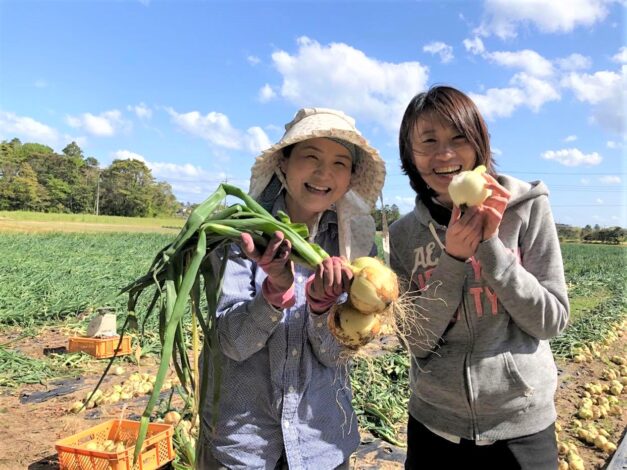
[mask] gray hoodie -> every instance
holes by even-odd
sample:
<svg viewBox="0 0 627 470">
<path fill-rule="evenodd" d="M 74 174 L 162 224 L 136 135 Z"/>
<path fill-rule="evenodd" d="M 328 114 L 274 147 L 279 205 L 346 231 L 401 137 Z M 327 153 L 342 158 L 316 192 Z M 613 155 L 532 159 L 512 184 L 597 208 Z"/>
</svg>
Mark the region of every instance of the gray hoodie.
<svg viewBox="0 0 627 470">
<path fill-rule="evenodd" d="M 548 199 L 548 190 L 542 182 L 526 183 L 508 176 L 499 176 L 497 181 L 512 193 L 497 236 L 482 242 L 471 260 L 463 262 L 449 256 L 443 249 L 446 228 L 434 221 L 425 205 L 417 197 L 415 210 L 390 226 L 391 265 L 400 277 L 412 281 L 409 290 L 414 292 L 416 310 L 409 320 L 409 346 L 412 357 L 410 379 L 411 394 L 408 412 L 416 419 L 429 427 L 468 439 L 499 440 L 531 434 L 546 429 L 556 418 L 554 399 L 557 381 L 556 369 L 548 339 L 557 335 L 565 328 L 569 317 L 569 308 L 559 243 Z"/>
</svg>

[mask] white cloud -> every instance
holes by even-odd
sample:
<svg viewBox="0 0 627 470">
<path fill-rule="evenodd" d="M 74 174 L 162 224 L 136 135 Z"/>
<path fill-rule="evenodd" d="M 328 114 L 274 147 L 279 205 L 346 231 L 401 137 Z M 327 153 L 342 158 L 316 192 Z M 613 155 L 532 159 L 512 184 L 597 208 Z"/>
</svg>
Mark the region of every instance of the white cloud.
<svg viewBox="0 0 627 470">
<path fill-rule="evenodd" d="M 577 136 L 575 135 L 570 135 L 563 139 L 564 142 L 572 142 L 577 140 Z"/>
<path fill-rule="evenodd" d="M 439 55 L 440 59 L 442 63 L 448 63 L 454 59 L 453 48 L 445 43 L 436 41 L 428 44 L 423 47 L 423 51 L 430 53 L 434 55 Z"/>
<path fill-rule="evenodd" d="M 260 58 L 257 57 L 252 55 L 250 55 L 247 57 L 247 61 L 253 66 L 258 64 L 261 62 Z"/>
<path fill-rule="evenodd" d="M 483 54 L 485 58 L 503 66 L 512 68 L 521 69 L 531 75 L 542 77 L 546 77 L 553 74 L 553 66 L 550 61 L 546 59 L 536 52 L 528 49 L 515 52 L 501 51 Z"/>
<path fill-rule="evenodd" d="M 512 79 L 510 83 L 517 86 L 522 89 L 526 97 L 524 104 L 537 113 L 544 103 L 551 101 L 556 101 L 560 99 L 560 94 L 550 82 L 529 75 L 525 73 L 518 73 Z"/>
<path fill-rule="evenodd" d="M 267 102 L 271 100 L 276 97 L 276 93 L 275 92 L 269 84 L 266 84 L 260 89 L 259 94 L 259 100 L 263 103 Z"/>
<path fill-rule="evenodd" d="M 501 156 L 503 153 L 500 149 L 493 147 L 491 147 L 491 153 L 496 156 Z"/>
<path fill-rule="evenodd" d="M 48 83 L 43 79 L 38 79 L 34 82 L 34 86 L 37 88 L 46 88 L 48 87 Z"/>
<path fill-rule="evenodd" d="M 306 37 L 300 37 L 298 41 L 298 51 L 293 55 L 281 50 L 272 54 L 272 60 L 283 80 L 280 90 L 280 96 L 297 106 L 312 105 L 338 108 L 357 118 L 364 118 L 380 124 L 390 132 L 395 134 L 398 130 L 402 114 L 408 102 L 414 95 L 427 88 L 428 68 L 418 62 L 388 63 L 369 57 L 361 51 L 342 43 L 334 43 L 324 46 Z"/>
<path fill-rule="evenodd" d="M 622 180 L 619 176 L 612 175 L 608 175 L 599 178 L 599 181 L 604 184 L 611 184 L 609 185 L 621 184 Z"/>
<path fill-rule="evenodd" d="M 246 143 L 249 150 L 253 153 L 259 153 L 263 150 L 269 148 L 272 144 L 267 135 L 260 127 L 250 127 L 246 132 Z"/>
<path fill-rule="evenodd" d="M 589 154 L 585 154 L 578 149 L 574 148 L 570 148 L 568 149 L 563 149 L 555 151 L 551 150 L 542 153 L 542 158 L 549 160 L 554 160 L 562 165 L 572 167 L 572 166 L 589 165 L 597 165 L 601 163 L 602 158 L 596 151 Z"/>
<path fill-rule="evenodd" d="M 126 109 L 136 114 L 137 117 L 141 119 L 150 119 L 152 116 L 152 109 L 142 102 L 139 104 L 134 106 L 128 105 Z"/>
<path fill-rule="evenodd" d="M 577 53 L 574 53 L 564 58 L 556 59 L 556 63 L 562 70 L 567 71 L 572 71 L 577 70 L 586 69 L 590 68 L 591 64 L 591 60 L 590 58 Z"/>
<path fill-rule="evenodd" d="M 517 31 L 520 26 L 533 25 L 540 31 L 546 33 L 567 33 L 579 26 L 589 27 L 602 20 L 608 15 L 608 5 L 614 0 L 581 0 L 557 1 L 535 0 L 486 0 L 484 4 L 484 19 L 481 25 L 477 28 L 476 33 L 483 36 L 495 35 L 503 39 L 517 37 Z"/>
<path fill-rule="evenodd" d="M 515 88 L 503 88 L 499 89 L 493 88 L 487 90 L 485 94 L 479 95 L 480 94 L 469 93 L 470 98 L 475 102 L 486 119 L 493 119 L 497 117 L 505 117 L 509 116 L 520 106 L 525 103 L 526 97 L 522 90 Z"/>
<path fill-rule="evenodd" d="M 66 119 L 67 124 L 74 128 L 79 128 L 83 129 L 90 134 L 101 137 L 109 137 L 115 135 L 118 131 L 130 129 L 130 123 L 124 120 L 119 110 L 110 110 L 97 115 L 89 113 L 84 113 L 79 116 L 67 116 Z"/>
<path fill-rule="evenodd" d="M 618 53 L 613 56 L 612 59 L 615 63 L 616 62 L 624 64 L 627 63 L 627 47 L 624 46 L 620 48 Z"/>
<path fill-rule="evenodd" d="M 9 140 L 16 137 L 22 140 L 32 140 L 38 143 L 42 143 L 51 146 L 58 144 L 59 140 L 59 134 L 55 129 L 30 117 L 24 116 L 19 116 L 11 112 L 0 111 L 0 138 Z"/>
<path fill-rule="evenodd" d="M 600 198 L 596 198 L 595 201 L 598 204 L 603 204 L 604 202 L 604 200 Z M 602 220 L 602 218 L 600 217 L 598 217 L 598 220 Z"/>
<path fill-rule="evenodd" d="M 590 184 L 590 180 L 587 178 L 583 178 L 580 180 L 583 185 L 588 185 Z"/>
<path fill-rule="evenodd" d="M 593 105 L 591 120 L 603 128 L 621 135 L 625 133 L 624 91 L 627 87 L 627 65 L 622 65 L 620 73 L 609 71 L 600 71 L 593 74 L 585 74 L 571 73 L 562 79 L 561 86 L 572 90 L 578 100 Z"/>
<path fill-rule="evenodd" d="M 625 147 L 625 144 L 621 142 L 618 142 L 610 140 L 611 141 L 607 141 L 606 146 L 611 149 L 621 149 Z"/>
<path fill-rule="evenodd" d="M 464 39 L 463 44 L 466 50 L 471 53 L 475 55 L 482 54 L 485 50 L 483 42 L 480 37 L 475 37 L 472 39 Z"/>
<path fill-rule="evenodd" d="M 204 116 L 197 111 L 180 114 L 171 108 L 166 108 L 175 124 L 184 131 L 208 141 L 212 144 L 230 149 L 241 149 L 240 134 L 236 129 L 231 126 L 229 119 L 226 115 L 216 112 L 211 112 Z"/>
<path fill-rule="evenodd" d="M 166 108 L 174 123 L 181 129 L 190 134 L 201 138 L 216 146 L 234 150 L 240 150 L 244 149 L 254 153 L 266 148 L 271 145 L 267 136 L 263 130 L 259 127 L 252 127 L 244 132 L 232 126 L 227 116 L 218 112 L 211 112 L 204 116 L 197 111 L 180 114 L 171 108 Z"/>
</svg>

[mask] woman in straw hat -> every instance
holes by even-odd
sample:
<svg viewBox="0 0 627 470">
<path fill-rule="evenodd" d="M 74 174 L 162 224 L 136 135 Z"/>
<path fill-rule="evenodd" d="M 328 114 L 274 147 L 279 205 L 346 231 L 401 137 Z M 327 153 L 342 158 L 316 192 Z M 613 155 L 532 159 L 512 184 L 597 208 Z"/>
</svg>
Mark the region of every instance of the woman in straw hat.
<svg viewBox="0 0 627 470">
<path fill-rule="evenodd" d="M 208 360 L 210 388 L 214 379 L 221 382 L 220 402 L 214 417 L 212 403 L 206 403 L 202 421 L 204 439 L 200 444 L 197 468 L 262 469 L 323 469 L 348 468 L 349 458 L 359 444 L 357 421 L 351 405 L 350 383 L 342 358 L 346 353 L 327 328 L 328 310 L 346 290 L 353 274 L 342 264 L 341 257 L 352 259 L 374 253 L 374 222 L 370 214 L 384 182 L 385 170 L 383 161 L 356 128 L 353 119 L 341 112 L 322 108 L 308 108 L 299 110 L 280 141 L 259 156 L 251 170 L 250 194 L 272 213 L 286 212 L 293 221 L 308 224 L 311 239 L 331 255 L 315 272 L 289 261 L 290 244 L 279 231 L 263 252 L 257 250 L 249 236 L 243 234 L 241 246 L 231 246 L 217 312 L 221 371 L 214 372 Z"/>
</svg>

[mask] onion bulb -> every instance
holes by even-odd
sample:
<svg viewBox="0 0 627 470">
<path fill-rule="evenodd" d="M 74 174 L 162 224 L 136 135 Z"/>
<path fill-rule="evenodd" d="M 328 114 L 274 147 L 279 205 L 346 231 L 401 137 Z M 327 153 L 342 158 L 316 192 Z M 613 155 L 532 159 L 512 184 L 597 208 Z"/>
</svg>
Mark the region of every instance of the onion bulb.
<svg viewBox="0 0 627 470">
<path fill-rule="evenodd" d="M 365 314 L 358 310 L 349 303 L 344 303 L 333 306 L 327 318 L 329 329 L 332 333 L 344 346 L 352 348 L 357 348 L 364 345 L 373 339 L 379 332 L 381 326 L 381 322 L 377 313 Z"/>
<path fill-rule="evenodd" d="M 360 257 L 351 263 L 351 267 L 354 275 L 349 292 L 349 299 L 355 309 L 363 314 L 369 314 L 385 310 L 392 302 L 396 301 L 399 295 L 399 291 L 398 282 L 396 274 L 379 260 L 372 257 Z"/>
<path fill-rule="evenodd" d="M 460 208 L 462 205 L 471 206 L 479 206 L 491 195 L 491 191 L 485 187 L 486 181 L 482 175 L 486 170 L 486 166 L 480 165 L 471 171 L 463 171 L 453 177 L 448 187 L 448 191 L 453 203 Z"/>
</svg>

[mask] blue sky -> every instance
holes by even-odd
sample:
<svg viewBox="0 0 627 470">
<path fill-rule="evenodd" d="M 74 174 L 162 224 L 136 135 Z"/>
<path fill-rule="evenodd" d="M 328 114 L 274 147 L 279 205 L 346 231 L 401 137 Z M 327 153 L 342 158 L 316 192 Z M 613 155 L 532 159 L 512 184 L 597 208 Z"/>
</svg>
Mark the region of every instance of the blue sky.
<svg viewBox="0 0 627 470">
<path fill-rule="evenodd" d="M 44 143 L 59 151 L 73 140 L 105 167 L 115 158 L 137 158 L 146 162 L 157 179 L 170 182 L 179 201 L 200 202 L 212 193 L 218 183 L 225 180 L 247 189 L 251 163 L 260 151 L 280 138 L 284 124 L 303 106 L 338 107 L 354 117 L 360 130 L 386 160 L 388 175 L 383 196 L 386 204 L 397 204 L 403 213 L 412 209 L 414 195 L 399 167 L 397 132 L 403 110 L 413 95 L 436 83 L 458 87 L 475 99 L 487 120 L 499 171 L 528 181 L 540 179 L 547 183 L 556 221 L 573 225 L 627 226 L 625 93 L 627 80 L 627 52 L 625 37 L 626 0 L 346 1 L 116 1 L 0 0 L 0 138 Z"/>
</svg>

